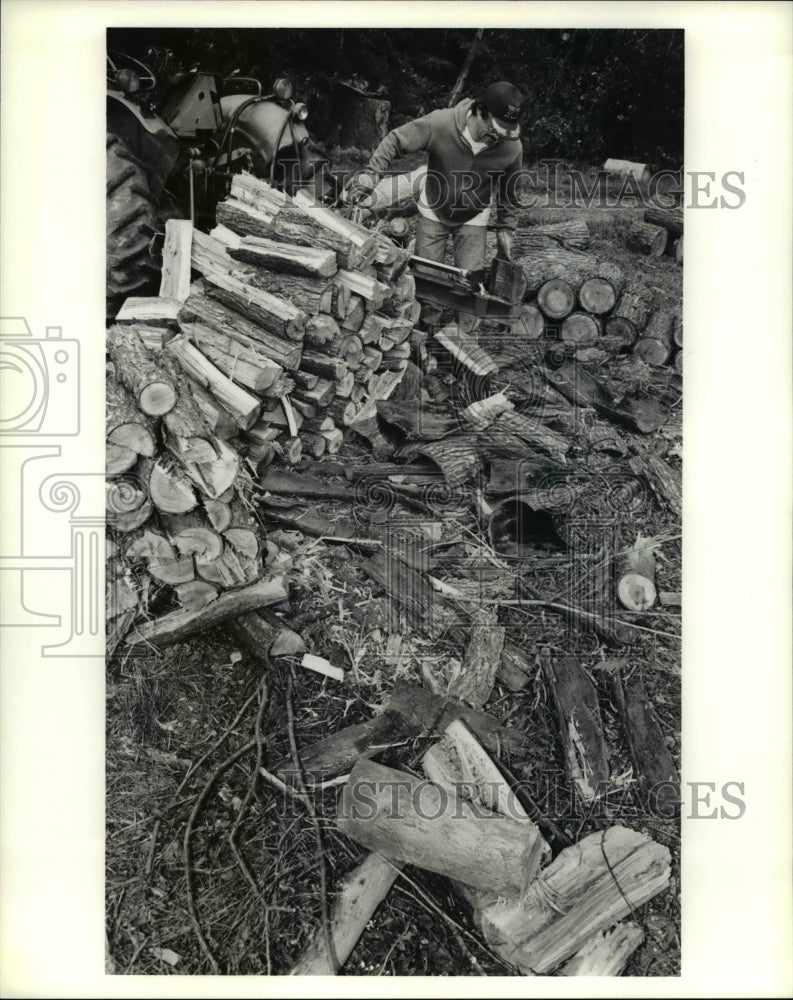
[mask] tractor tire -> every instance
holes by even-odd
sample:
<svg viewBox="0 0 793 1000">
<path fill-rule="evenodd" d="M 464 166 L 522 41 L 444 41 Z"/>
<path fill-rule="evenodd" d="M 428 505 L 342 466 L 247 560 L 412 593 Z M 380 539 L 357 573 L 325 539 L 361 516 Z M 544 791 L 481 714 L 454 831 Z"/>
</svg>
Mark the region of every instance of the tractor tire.
<svg viewBox="0 0 793 1000">
<path fill-rule="evenodd" d="M 156 228 L 155 214 L 156 204 L 151 194 L 146 171 L 116 134 L 107 133 L 106 211 L 106 314 L 108 320 L 112 320 L 128 296 L 138 294 L 156 294 L 157 265 L 150 253 L 150 244 Z"/>
</svg>

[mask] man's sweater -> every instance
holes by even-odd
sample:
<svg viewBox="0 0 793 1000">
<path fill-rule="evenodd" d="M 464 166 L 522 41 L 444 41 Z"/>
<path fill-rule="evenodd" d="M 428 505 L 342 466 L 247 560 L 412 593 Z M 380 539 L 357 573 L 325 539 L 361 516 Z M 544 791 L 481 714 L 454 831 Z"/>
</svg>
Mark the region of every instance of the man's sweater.
<svg viewBox="0 0 793 1000">
<path fill-rule="evenodd" d="M 440 219 L 451 224 L 462 224 L 473 218 L 489 205 L 494 190 L 497 196 L 496 227 L 516 229 L 518 212 L 513 200 L 518 173 L 522 166 L 522 145 L 520 140 L 503 140 L 474 155 L 462 136 L 473 100 L 467 98 L 453 108 L 439 109 L 392 130 L 379 145 L 370 158 L 369 166 L 379 173 L 384 172 L 396 157 L 424 150 L 428 153 L 428 172 L 425 190 L 426 201 Z"/>
</svg>

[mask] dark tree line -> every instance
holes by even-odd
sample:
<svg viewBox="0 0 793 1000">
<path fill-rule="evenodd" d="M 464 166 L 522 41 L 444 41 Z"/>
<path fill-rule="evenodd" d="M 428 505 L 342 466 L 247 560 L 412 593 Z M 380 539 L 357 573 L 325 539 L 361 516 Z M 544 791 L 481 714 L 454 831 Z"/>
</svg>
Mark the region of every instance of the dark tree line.
<svg viewBox="0 0 793 1000">
<path fill-rule="evenodd" d="M 528 161 L 556 157 L 575 162 L 597 162 L 611 156 L 676 167 L 682 165 L 684 108 L 684 36 L 682 30 L 627 29 L 623 30 L 566 29 L 552 30 L 485 29 L 463 93 L 472 96 L 494 79 L 508 79 L 533 96 L 526 117 L 525 142 Z M 198 66 L 227 75 L 234 71 L 261 79 L 265 85 L 278 75 L 290 75 L 311 109 L 310 126 L 318 138 L 332 143 L 341 94 L 334 81 L 351 80 L 391 101 L 391 122 L 393 126 L 446 103 L 475 35 L 474 29 L 355 28 L 203 29 L 109 29 L 108 45 L 139 57 L 151 46 L 169 48 L 184 67 Z"/>
</svg>

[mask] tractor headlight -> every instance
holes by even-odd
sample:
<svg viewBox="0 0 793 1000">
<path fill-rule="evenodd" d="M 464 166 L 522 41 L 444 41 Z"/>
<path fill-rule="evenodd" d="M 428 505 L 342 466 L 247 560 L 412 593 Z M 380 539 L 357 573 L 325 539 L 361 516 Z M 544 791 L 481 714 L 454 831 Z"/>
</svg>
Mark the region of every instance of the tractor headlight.
<svg viewBox="0 0 793 1000">
<path fill-rule="evenodd" d="M 279 78 L 275 81 L 273 89 L 276 96 L 281 100 L 290 100 L 293 94 L 294 90 L 292 82 L 287 78 Z"/>
<path fill-rule="evenodd" d="M 295 103 L 291 111 L 292 116 L 300 121 L 304 121 L 308 116 L 308 109 L 305 103 Z"/>
<path fill-rule="evenodd" d="M 136 93 L 140 87 L 140 80 L 139 76 L 135 70 L 128 68 L 124 68 L 117 73 L 117 82 L 120 90 L 126 94 Z"/>
</svg>

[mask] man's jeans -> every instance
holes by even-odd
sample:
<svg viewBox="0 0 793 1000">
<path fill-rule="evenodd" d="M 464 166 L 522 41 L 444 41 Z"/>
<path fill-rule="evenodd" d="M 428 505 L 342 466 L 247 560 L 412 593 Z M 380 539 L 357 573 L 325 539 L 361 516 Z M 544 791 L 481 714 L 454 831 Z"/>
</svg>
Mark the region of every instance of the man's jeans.
<svg viewBox="0 0 793 1000">
<path fill-rule="evenodd" d="M 452 235 L 455 266 L 467 270 L 479 270 L 485 267 L 487 227 L 462 225 L 458 226 L 447 225 L 418 215 L 415 245 L 414 251 L 415 255 L 431 260 L 443 262 L 449 236 Z M 441 310 L 425 304 L 422 308 L 422 323 L 429 328 L 440 324 L 442 314 Z M 457 313 L 457 322 L 462 331 L 470 331 L 478 325 L 474 318 L 462 313 Z"/>
<path fill-rule="evenodd" d="M 468 270 L 477 270 L 485 267 L 487 227 L 462 225 L 458 226 L 448 225 L 428 219 L 419 214 L 417 222 L 416 239 L 414 252 L 418 256 L 437 261 L 444 261 L 447 242 L 451 234 L 453 241 L 455 266 Z"/>
</svg>

